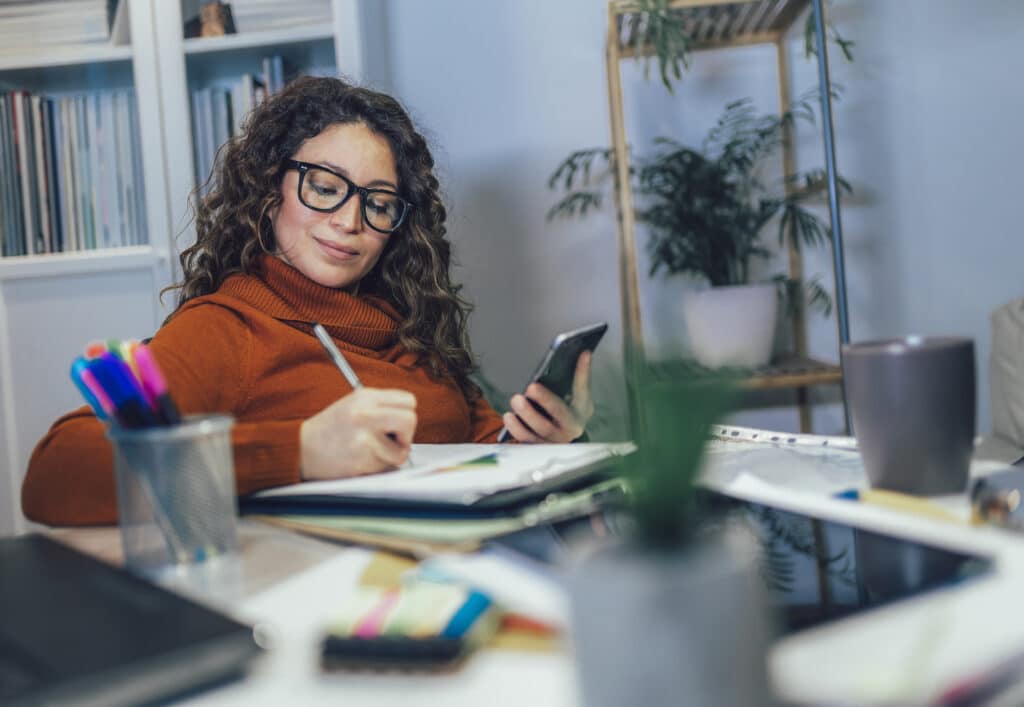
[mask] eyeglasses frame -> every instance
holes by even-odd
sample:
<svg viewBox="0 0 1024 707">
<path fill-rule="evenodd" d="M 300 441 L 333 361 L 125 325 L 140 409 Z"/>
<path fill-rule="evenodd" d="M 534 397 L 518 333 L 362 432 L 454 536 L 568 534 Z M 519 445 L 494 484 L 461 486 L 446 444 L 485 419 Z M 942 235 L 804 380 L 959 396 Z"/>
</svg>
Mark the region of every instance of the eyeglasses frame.
<svg viewBox="0 0 1024 707">
<path fill-rule="evenodd" d="M 364 223 L 370 228 L 380 233 L 390 235 L 400 228 L 413 205 L 394 191 L 388 189 L 370 188 L 358 185 L 346 176 L 320 165 L 291 159 L 285 161 L 286 171 L 293 169 L 299 172 L 299 179 L 297 189 L 297 195 L 300 202 L 307 208 L 322 213 L 333 213 L 343 207 L 355 193 L 360 196 L 360 212 Z M 347 184 L 349 190 L 343 199 L 336 205 L 330 208 L 322 208 L 311 206 L 303 199 L 302 190 L 305 177 L 310 169 L 315 169 L 327 172 L 337 177 Z M 381 229 L 372 224 L 366 213 L 366 199 L 368 195 L 374 193 L 388 194 L 396 197 L 403 208 L 402 212 L 395 226 L 390 230 Z"/>
</svg>

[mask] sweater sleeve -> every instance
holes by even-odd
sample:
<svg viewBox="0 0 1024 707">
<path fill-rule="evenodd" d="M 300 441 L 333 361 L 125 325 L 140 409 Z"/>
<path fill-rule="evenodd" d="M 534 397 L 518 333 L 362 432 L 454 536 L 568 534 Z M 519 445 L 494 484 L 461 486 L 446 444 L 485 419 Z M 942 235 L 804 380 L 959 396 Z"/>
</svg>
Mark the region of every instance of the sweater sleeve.
<svg viewBox="0 0 1024 707">
<path fill-rule="evenodd" d="M 481 394 L 476 400 L 471 410 L 472 430 L 472 441 L 478 443 L 492 443 L 497 441 L 497 437 L 503 426 L 502 418 L 497 412 Z"/>
<path fill-rule="evenodd" d="M 177 405 L 183 414 L 223 412 L 237 415 L 248 394 L 252 333 L 242 316 L 228 308 L 204 303 L 184 308 L 156 334 L 150 345 Z M 86 406 L 58 419 L 33 451 L 22 487 L 22 510 L 30 520 L 53 525 L 80 525 L 113 524 L 117 519 L 112 447 L 105 433 L 105 427 Z M 273 486 L 299 482 L 299 429 L 303 420 L 237 421 L 231 432 L 237 490 L 242 495 Z"/>
</svg>

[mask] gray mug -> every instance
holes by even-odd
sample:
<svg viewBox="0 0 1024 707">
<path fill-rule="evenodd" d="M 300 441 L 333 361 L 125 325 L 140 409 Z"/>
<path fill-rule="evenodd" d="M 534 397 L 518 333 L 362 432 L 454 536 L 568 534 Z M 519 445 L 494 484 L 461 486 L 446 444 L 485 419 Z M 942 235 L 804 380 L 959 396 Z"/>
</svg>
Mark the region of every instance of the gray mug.
<svg viewBox="0 0 1024 707">
<path fill-rule="evenodd" d="M 966 488 L 976 422 L 976 381 L 974 343 L 971 339 L 955 337 L 914 337 L 854 343 L 843 346 L 842 359 L 845 390 L 851 413 L 854 432 L 869 481 L 873 487 L 920 495 L 962 493 Z"/>
</svg>

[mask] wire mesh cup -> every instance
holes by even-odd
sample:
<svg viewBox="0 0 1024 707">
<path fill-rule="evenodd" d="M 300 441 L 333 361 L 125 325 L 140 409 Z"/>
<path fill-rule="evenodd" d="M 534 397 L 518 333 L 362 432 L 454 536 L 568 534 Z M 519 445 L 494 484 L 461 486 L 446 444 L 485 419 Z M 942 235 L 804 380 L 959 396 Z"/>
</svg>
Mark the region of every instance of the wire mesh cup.
<svg viewBox="0 0 1024 707">
<path fill-rule="evenodd" d="M 237 505 L 230 432 L 234 419 L 225 415 L 189 417 L 180 425 L 140 429 L 110 428 L 108 433 L 113 443 L 115 455 L 115 472 L 121 535 L 126 567 L 143 573 L 150 573 L 172 566 L 183 566 L 231 553 L 237 549 Z"/>
</svg>

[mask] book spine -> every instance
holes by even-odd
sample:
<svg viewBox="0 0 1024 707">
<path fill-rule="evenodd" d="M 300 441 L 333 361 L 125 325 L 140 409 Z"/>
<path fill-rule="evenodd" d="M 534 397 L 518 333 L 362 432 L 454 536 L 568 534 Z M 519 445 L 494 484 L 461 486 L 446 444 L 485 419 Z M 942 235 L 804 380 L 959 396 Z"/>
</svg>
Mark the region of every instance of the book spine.
<svg viewBox="0 0 1024 707">
<path fill-rule="evenodd" d="M 29 135 L 27 121 L 27 94 L 23 91 L 14 91 L 12 95 L 14 126 L 19 188 L 21 193 L 22 226 L 19 251 L 23 254 L 31 254 L 35 251 L 31 248 L 34 242 L 35 222 L 33 210 L 33 191 L 31 177 L 31 168 L 29 160 L 30 152 L 28 144 Z"/>
<path fill-rule="evenodd" d="M 51 235 L 53 252 L 63 252 L 63 243 L 61 211 L 61 193 L 59 175 L 59 160 L 60 156 L 57 150 L 57 144 L 59 127 L 55 114 L 55 107 L 56 99 L 48 98 L 43 102 L 44 116 L 44 123 L 46 127 L 46 141 L 45 148 L 47 164 L 47 180 L 50 191 L 49 207 L 50 211 Z"/>
<path fill-rule="evenodd" d="M 146 207 L 144 185 L 144 172 L 142 160 L 141 144 L 134 91 L 127 91 L 127 99 L 131 144 L 133 177 L 132 182 L 134 190 L 135 219 L 139 229 L 137 243 L 145 243 L 149 242 L 146 220 Z"/>
</svg>

